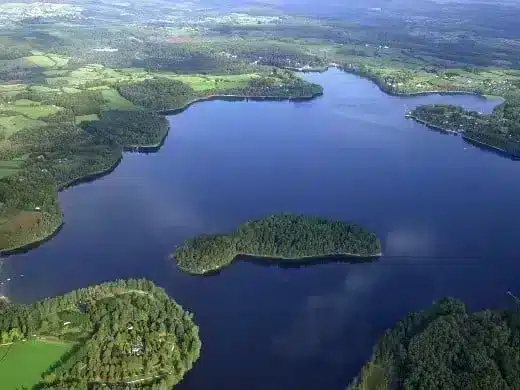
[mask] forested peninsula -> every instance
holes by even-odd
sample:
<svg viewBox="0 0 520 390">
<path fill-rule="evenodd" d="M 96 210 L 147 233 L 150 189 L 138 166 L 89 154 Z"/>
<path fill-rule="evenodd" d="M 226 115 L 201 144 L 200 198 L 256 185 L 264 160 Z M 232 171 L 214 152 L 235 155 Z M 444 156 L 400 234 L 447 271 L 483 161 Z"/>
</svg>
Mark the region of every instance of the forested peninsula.
<svg viewBox="0 0 520 390">
<path fill-rule="evenodd" d="M 489 310 L 470 314 L 462 302 L 451 299 L 443 299 L 427 310 L 410 314 L 384 335 L 377 345 L 372 360 L 365 365 L 356 383 L 352 385 L 353 390 L 374 389 L 501 389 L 516 389 L 520 381 L 520 361 L 518 352 L 520 348 L 520 312 L 516 310 Z"/>
<path fill-rule="evenodd" d="M 495 109 L 491 116 L 474 111 L 466 110 L 458 106 L 437 104 L 435 105 L 424 105 L 416 108 L 410 112 L 409 116 L 413 119 L 428 126 L 444 131 L 459 134 L 468 140 L 481 145 L 492 149 L 496 149 L 507 154 L 518 157 L 520 156 L 520 146 L 518 139 L 520 132 L 520 111 L 507 100 L 504 104 Z"/>
<path fill-rule="evenodd" d="M 194 274 L 203 274 L 218 270 L 228 265 L 239 255 L 244 255 L 263 258 L 267 261 L 291 260 L 295 262 L 312 257 L 343 256 L 373 257 L 381 255 L 381 244 L 376 235 L 357 225 L 310 216 L 291 214 L 275 214 L 262 219 L 250 221 L 238 227 L 236 231 L 227 234 L 205 235 L 188 240 L 174 250 L 173 257 L 183 271 Z"/>
<path fill-rule="evenodd" d="M 147 388 L 156 389 L 171 388 L 182 379 L 199 357 L 201 346 L 197 328 L 192 315 L 170 299 L 163 289 L 144 279 L 136 280 L 131 279 L 112 282 L 73 291 L 64 295 L 39 301 L 31 305 L 7 304 L 0 306 L 0 352 L 3 357 L 0 369 L 3 385 L 12 388 L 31 387 L 36 386 L 40 389 L 76 389 L 127 388 L 131 383 L 133 388 Z M 21 353 L 25 360 L 23 369 L 15 365 Z M 35 372 L 33 365 L 40 366 L 41 375 Z M 35 377 L 27 377 L 35 373 Z"/>
</svg>

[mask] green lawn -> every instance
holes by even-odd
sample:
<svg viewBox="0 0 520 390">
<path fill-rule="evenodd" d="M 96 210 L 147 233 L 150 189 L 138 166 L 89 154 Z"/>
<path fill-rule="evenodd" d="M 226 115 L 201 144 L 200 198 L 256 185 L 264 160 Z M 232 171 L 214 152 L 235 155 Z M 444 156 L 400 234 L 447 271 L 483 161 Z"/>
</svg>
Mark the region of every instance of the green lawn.
<svg viewBox="0 0 520 390">
<path fill-rule="evenodd" d="M 78 93 L 82 91 L 81 89 L 70 87 L 62 87 L 62 91 L 65 93 Z"/>
<path fill-rule="evenodd" d="M 22 387 L 31 388 L 40 382 L 42 373 L 46 371 L 51 365 L 62 357 L 74 345 L 69 343 L 44 343 L 36 341 L 28 341 L 14 344 L 10 346 L 6 346 L 0 347 L 0 387 L 4 390 L 12 390 L 21 389 Z"/>
</svg>

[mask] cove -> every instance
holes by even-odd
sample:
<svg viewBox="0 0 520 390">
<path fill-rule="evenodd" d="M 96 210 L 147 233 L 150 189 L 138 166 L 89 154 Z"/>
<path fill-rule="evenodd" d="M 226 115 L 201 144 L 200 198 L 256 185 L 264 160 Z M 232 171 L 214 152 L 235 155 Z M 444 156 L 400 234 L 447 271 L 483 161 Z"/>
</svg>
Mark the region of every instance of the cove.
<svg viewBox="0 0 520 390">
<path fill-rule="evenodd" d="M 162 148 L 156 154 L 127 153 L 114 172 L 92 183 L 81 184 L 59 193 L 66 224 L 56 237 L 28 253 L 9 257 L 3 264 L 0 293 L 14 301 L 27 302 L 116 278 L 147 277 L 166 289 L 176 301 L 195 314 L 203 344 L 201 358 L 179 386 L 179 390 L 220 389 L 344 389 L 371 354 L 378 337 L 406 313 L 428 307 L 432 301 L 448 295 L 465 300 L 471 310 L 514 304 L 505 292 L 520 292 L 517 216 L 520 212 L 520 164 L 465 143 L 461 138 L 438 133 L 403 116 L 416 105 L 428 103 L 450 103 L 489 113 L 496 103 L 474 96 L 421 96 L 406 98 L 386 95 L 370 81 L 332 69 L 322 74 L 305 74 L 306 79 L 324 85 L 324 96 L 308 102 L 206 102 L 194 105 L 181 114 L 170 117 L 171 130 Z M 355 222 L 378 234 L 383 243 L 383 258 L 362 264 L 327 263 L 295 268 L 262 266 L 250 261 L 238 261 L 215 276 L 199 277 L 181 273 L 168 257 L 174 246 L 195 235 L 230 231 L 248 219 L 290 211 Z"/>
</svg>

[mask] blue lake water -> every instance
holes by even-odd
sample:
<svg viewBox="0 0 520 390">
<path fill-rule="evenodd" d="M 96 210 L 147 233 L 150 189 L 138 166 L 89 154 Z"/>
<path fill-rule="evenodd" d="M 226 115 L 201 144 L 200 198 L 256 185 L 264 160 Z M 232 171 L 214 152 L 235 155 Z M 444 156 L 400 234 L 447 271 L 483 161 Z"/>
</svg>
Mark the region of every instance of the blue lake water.
<svg viewBox="0 0 520 390">
<path fill-rule="evenodd" d="M 171 130 L 163 148 L 156 154 L 126 154 L 120 166 L 112 174 L 92 183 L 79 185 L 60 194 L 66 224 L 55 238 L 29 253 L 12 256 L 4 262 L 1 291 L 15 301 L 27 302 L 116 278 L 147 277 L 166 289 L 183 306 L 193 312 L 201 328 L 202 357 L 180 386 L 180 390 L 233 389 L 344 389 L 370 355 L 379 336 L 409 311 L 420 310 L 445 295 L 463 299 L 471 309 L 514 304 L 505 291 L 520 291 L 519 230 L 516 223 L 520 214 L 520 163 L 468 145 L 461 138 L 437 133 L 404 117 L 405 112 L 416 105 L 428 103 L 451 103 L 490 113 L 495 103 L 473 96 L 429 96 L 405 98 L 387 96 L 368 80 L 334 70 L 321 74 L 309 74 L 304 77 L 324 85 L 325 96 L 309 102 L 206 102 L 193 106 L 180 115 L 170 117 Z M 205 277 L 188 276 L 177 270 L 168 257 L 173 247 L 193 235 L 231 230 L 246 220 L 284 211 L 299 212 L 358 222 L 382 237 L 384 256 L 377 262 L 361 264 L 328 264 L 292 269 L 238 262 L 217 275 Z"/>
</svg>

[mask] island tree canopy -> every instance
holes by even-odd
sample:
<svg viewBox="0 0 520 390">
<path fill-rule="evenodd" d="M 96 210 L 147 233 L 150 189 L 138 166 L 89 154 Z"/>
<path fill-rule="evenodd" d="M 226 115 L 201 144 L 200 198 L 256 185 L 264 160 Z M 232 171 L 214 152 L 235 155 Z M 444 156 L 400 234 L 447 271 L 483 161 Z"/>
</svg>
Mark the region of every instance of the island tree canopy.
<svg viewBox="0 0 520 390">
<path fill-rule="evenodd" d="M 382 337 L 376 348 L 374 358 L 363 368 L 359 383 L 354 386 L 355 390 L 368 389 L 518 389 L 520 382 L 520 311 L 490 310 L 474 313 L 468 313 L 463 302 L 451 299 L 443 299 L 428 310 L 410 314 Z"/>
<path fill-rule="evenodd" d="M 189 240 L 176 249 L 174 255 L 180 268 L 190 273 L 203 273 L 220 268 L 228 264 L 237 256 L 241 254 L 271 258 L 299 259 L 305 257 L 316 257 L 332 255 L 346 255 L 375 256 L 379 254 L 381 250 L 380 243 L 376 235 L 356 225 L 338 221 L 332 221 L 314 217 L 291 214 L 281 214 L 267 217 L 263 219 L 248 222 L 240 226 L 236 231 L 229 234 L 213 235 L 206 235 Z"/>
</svg>

